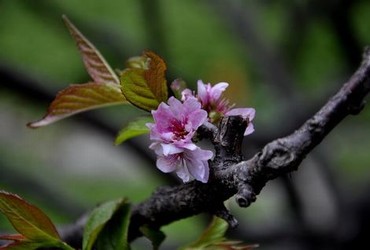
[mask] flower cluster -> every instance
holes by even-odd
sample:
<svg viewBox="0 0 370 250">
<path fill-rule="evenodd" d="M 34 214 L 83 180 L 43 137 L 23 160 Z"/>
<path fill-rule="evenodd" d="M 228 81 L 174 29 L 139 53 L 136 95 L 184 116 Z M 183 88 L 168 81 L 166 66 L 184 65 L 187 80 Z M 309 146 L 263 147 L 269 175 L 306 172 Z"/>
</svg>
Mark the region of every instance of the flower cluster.
<svg viewBox="0 0 370 250">
<path fill-rule="evenodd" d="M 157 162 L 157 167 L 162 171 L 166 173 L 170 172 L 174 172 L 185 182 L 190 181 L 191 176 L 204 183 L 208 181 L 209 173 L 208 161 L 213 155 L 212 151 L 207 150 L 203 150 L 194 144 L 192 139 L 196 131 L 207 119 L 207 112 L 201 108 L 201 104 L 194 98 L 189 98 L 183 103 L 173 97 L 169 97 L 168 104 L 162 103 L 159 105 L 158 109 L 152 112 L 155 123 L 148 124 L 150 131 L 150 138 L 153 142 L 149 147 L 154 150 L 158 157 Z"/>
<path fill-rule="evenodd" d="M 189 182 L 193 178 L 204 183 L 208 182 L 209 174 L 209 167 L 208 162 L 213 156 L 213 152 L 208 150 L 204 150 L 197 146 L 192 140 L 197 130 L 204 122 L 209 121 L 216 124 L 222 116 L 241 116 L 249 121 L 248 125 L 245 131 L 244 135 L 250 135 L 254 130 L 252 122 L 256 111 L 252 108 L 235 108 L 234 110 L 227 100 L 222 97 L 222 94 L 228 86 L 228 83 L 222 82 L 217 84 L 212 87 L 211 84 L 205 84 L 199 79 L 198 84 L 197 95 L 188 89 L 184 89 L 181 93 L 181 101 L 171 96 L 167 103 L 161 103 L 157 110 L 151 111 L 155 122 L 147 124 L 150 130 L 150 139 L 154 142 L 149 146 L 158 155 L 157 164 L 158 169 L 165 173 L 174 172 L 185 182 Z"/>
<path fill-rule="evenodd" d="M 232 109 L 233 105 L 230 105 L 228 100 L 222 97 L 222 93 L 225 91 L 229 84 L 225 82 L 218 83 L 212 87 L 210 83 L 204 84 L 202 80 L 198 80 L 197 85 L 197 96 L 191 90 L 187 89 L 182 91 L 182 100 L 186 100 L 190 98 L 196 97 L 200 102 L 203 109 L 207 111 L 208 115 L 208 118 L 211 123 L 217 123 L 221 117 L 226 116 L 241 116 L 245 119 L 248 119 L 249 123 L 246 129 L 244 134 L 245 136 L 250 134 L 254 132 L 254 127 L 252 121 L 255 116 L 255 109 L 251 108 L 236 108 Z"/>
</svg>

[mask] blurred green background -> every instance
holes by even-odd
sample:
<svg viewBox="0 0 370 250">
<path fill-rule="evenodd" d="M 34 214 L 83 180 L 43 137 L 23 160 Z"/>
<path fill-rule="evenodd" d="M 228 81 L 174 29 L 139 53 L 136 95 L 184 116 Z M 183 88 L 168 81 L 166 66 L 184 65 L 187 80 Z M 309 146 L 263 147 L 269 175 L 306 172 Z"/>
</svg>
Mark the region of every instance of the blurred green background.
<svg viewBox="0 0 370 250">
<path fill-rule="evenodd" d="M 20 195 L 40 207 L 58 224 L 70 223 L 85 211 L 106 200 L 126 196 L 134 203 L 141 201 L 159 186 L 177 183 L 177 178 L 157 172 L 153 163 L 154 156 L 147 148 L 149 141 L 146 135 L 118 147 L 113 145 L 115 134 L 125 124 L 142 112 L 130 106 L 118 106 L 95 111 L 36 130 L 27 129 L 25 124 L 43 117 L 49 103 L 58 91 L 72 83 L 84 83 L 90 80 L 84 68 L 75 44 L 61 20 L 64 13 L 100 51 L 114 68 L 123 68 L 126 59 L 140 54 L 144 49 L 151 49 L 164 58 L 168 66 L 168 81 L 181 77 L 193 88 L 197 79 L 213 83 L 224 81 L 231 83 L 226 94 L 237 106 L 255 107 L 257 114 L 254 124 L 257 131 L 245 139 L 245 154 L 250 157 L 267 142 L 292 132 L 318 109 L 351 75 L 359 64 L 363 47 L 370 43 L 370 1 L 344 1 L 265 1 L 127 0 L 90 1 L 56 0 L 0 0 L 0 188 Z M 299 171 L 269 183 L 253 205 L 247 209 L 237 208 L 232 199 L 227 203 L 240 222 L 239 229 L 230 231 L 230 237 L 261 245 L 259 249 L 340 249 L 357 242 L 370 226 L 370 218 L 366 216 L 370 203 L 368 195 L 370 175 L 370 109 L 366 106 L 359 116 L 350 117 L 341 123 L 303 163 Z M 195 239 L 207 223 L 209 217 L 197 216 L 165 227 L 166 239 L 164 249 L 171 249 Z M 0 215 L 0 231 L 9 230 L 9 223 Z M 144 242 L 135 242 L 137 249 L 145 248 Z"/>
</svg>

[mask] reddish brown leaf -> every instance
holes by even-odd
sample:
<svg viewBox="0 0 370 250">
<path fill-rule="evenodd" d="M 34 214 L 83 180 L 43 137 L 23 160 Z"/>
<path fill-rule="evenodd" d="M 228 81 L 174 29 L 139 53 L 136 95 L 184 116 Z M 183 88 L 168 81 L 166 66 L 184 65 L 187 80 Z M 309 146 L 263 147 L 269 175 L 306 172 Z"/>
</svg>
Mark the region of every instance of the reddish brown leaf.
<svg viewBox="0 0 370 250">
<path fill-rule="evenodd" d="M 111 68 L 104 58 L 91 42 L 79 31 L 65 15 L 63 15 L 63 19 L 65 23 L 76 43 L 81 54 L 86 68 L 89 74 L 96 83 L 112 83 L 119 84 L 119 80 L 117 76 Z"/>
<path fill-rule="evenodd" d="M 35 122 L 29 123 L 28 127 L 35 128 L 47 125 L 77 113 L 101 107 L 111 105 L 127 103 L 118 85 L 110 83 L 105 84 L 91 83 L 85 84 L 75 84 L 59 92 L 55 99 L 49 106 L 46 116 L 40 120 Z"/>
<path fill-rule="evenodd" d="M 21 234 L 26 238 L 30 240 L 39 240 L 43 239 L 47 240 L 54 239 L 60 239 L 59 235 L 55 227 L 48 217 L 38 208 L 30 204 L 18 196 L 16 195 L 1 191 L 0 192 L 0 210 L 8 219 L 17 231 Z M 14 236 L 14 239 L 18 240 L 21 238 Z M 3 236 L 5 237 L 12 238 L 12 236 Z"/>
<path fill-rule="evenodd" d="M 146 56 L 150 59 L 149 64 L 149 69 L 145 71 L 145 78 L 148 82 L 148 85 L 154 94 L 154 95 L 159 102 L 166 101 L 167 101 L 168 94 L 167 89 L 167 82 L 165 77 L 166 65 L 163 59 L 152 51 L 147 51 L 143 53 Z"/>
<path fill-rule="evenodd" d="M 166 65 L 162 58 L 150 51 L 145 51 L 142 57 L 137 57 L 131 58 L 128 62 L 129 67 L 122 72 L 120 76 L 122 93 L 124 94 L 127 100 L 136 106 L 147 111 L 150 111 L 157 108 L 159 103 L 167 101 L 168 95 L 167 86 L 167 82 L 165 77 Z"/>
<path fill-rule="evenodd" d="M 21 241 L 26 239 L 23 235 L 19 234 L 9 234 L 7 235 L 0 235 L 0 240 L 6 240 L 17 241 Z"/>
</svg>

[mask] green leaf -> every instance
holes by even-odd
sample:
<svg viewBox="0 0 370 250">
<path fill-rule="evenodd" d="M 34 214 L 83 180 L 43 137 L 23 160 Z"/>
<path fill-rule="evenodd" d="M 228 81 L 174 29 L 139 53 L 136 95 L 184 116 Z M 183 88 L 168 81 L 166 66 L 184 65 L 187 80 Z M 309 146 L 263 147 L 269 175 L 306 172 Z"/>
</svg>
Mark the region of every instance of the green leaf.
<svg viewBox="0 0 370 250">
<path fill-rule="evenodd" d="M 0 250 L 31 250 L 50 249 L 70 250 L 74 250 L 73 248 L 62 242 L 48 242 L 42 241 L 38 242 L 32 241 L 17 241 L 19 242 L 14 242 L 4 246 L 0 247 Z"/>
<path fill-rule="evenodd" d="M 127 140 L 140 135 L 145 134 L 149 132 L 149 128 L 145 124 L 154 122 L 153 118 L 151 117 L 141 117 L 131 122 L 121 130 L 115 140 L 115 144 L 118 145 L 126 141 Z"/>
<path fill-rule="evenodd" d="M 129 250 L 130 246 L 128 242 L 128 229 L 130 218 L 130 204 L 126 204 L 120 207 L 117 211 L 104 227 L 97 240 L 95 245 L 96 245 L 97 250 Z"/>
<path fill-rule="evenodd" d="M 167 101 L 168 96 L 167 83 L 165 76 L 166 65 L 162 58 L 150 51 L 145 51 L 142 57 L 137 57 L 130 59 L 127 63 L 129 67 L 122 72 L 120 78 L 122 92 L 128 101 L 140 108 L 149 111 L 156 109 L 159 103 Z"/>
<path fill-rule="evenodd" d="M 61 91 L 58 94 L 49 107 L 46 115 L 40 120 L 28 124 L 28 127 L 35 128 L 47 125 L 62 119 L 81 112 L 106 106 L 111 105 L 127 103 L 125 98 L 121 91 L 120 82 L 118 77 L 100 53 L 69 20 L 66 16 L 62 16 L 66 25 L 75 41 L 81 54 L 86 69 L 93 80 L 93 82 L 82 84 L 72 85 Z"/>
<path fill-rule="evenodd" d="M 181 248 L 181 250 L 250 250 L 254 248 L 258 247 L 258 245 L 241 245 L 242 241 L 234 241 L 226 240 L 225 235 L 228 228 L 228 223 L 222 219 L 214 216 L 212 222 L 202 234 L 199 239 L 192 243 L 186 246 Z"/>
<path fill-rule="evenodd" d="M 145 226 L 140 227 L 140 231 L 142 232 L 144 236 L 150 240 L 152 244 L 153 250 L 158 250 L 160 245 L 164 240 L 166 236 L 165 235 L 162 231 L 153 229 L 147 226 L 148 225 L 143 225 Z"/>
<path fill-rule="evenodd" d="M 65 15 L 63 15 L 62 18 L 74 40 L 75 40 L 82 57 L 85 67 L 89 74 L 96 83 L 113 83 L 119 85 L 120 82 L 117 75 L 114 72 L 104 58 L 91 42 L 79 31 Z"/>
<path fill-rule="evenodd" d="M 8 219 L 16 230 L 26 238 L 29 240 L 33 240 L 37 241 L 42 240 L 59 240 L 60 238 L 58 233 L 55 227 L 49 218 L 38 208 L 30 204 L 15 194 L 11 194 L 0 190 L 0 212 L 4 214 Z"/>
<path fill-rule="evenodd" d="M 227 222 L 222 219 L 215 216 L 212 221 L 210 225 L 208 227 L 202 234 L 198 240 L 184 248 L 185 249 L 204 249 L 204 248 L 213 244 L 218 243 L 224 240 L 225 238 L 224 236 L 228 228 L 228 226 Z"/>
<path fill-rule="evenodd" d="M 92 250 L 94 245 L 97 245 L 98 250 L 107 250 L 111 249 L 124 250 L 129 249 L 127 239 L 130 209 L 126 199 L 117 199 L 119 200 L 110 201 L 102 204 L 93 210 L 84 229 L 83 244 L 83 250 Z"/>
<path fill-rule="evenodd" d="M 127 103 L 118 85 L 110 83 L 103 84 L 93 83 L 87 83 L 85 84 L 78 84 L 72 85 L 65 89 L 59 92 L 49 107 L 46 115 L 40 120 L 28 124 L 28 127 L 35 128 L 48 125 L 62 119 L 81 112 L 106 106 Z"/>
<path fill-rule="evenodd" d="M 43 247 L 51 247 L 68 250 L 72 250 L 72 248 L 65 243 L 61 241 L 58 233 L 54 225 L 48 217 L 38 208 L 25 201 L 17 195 L 2 191 L 0 191 L 0 212 L 4 214 L 13 226 L 20 234 L 6 235 L 0 235 L 0 240 L 14 241 L 7 245 L 0 247 L 0 249 L 9 250 L 28 250 L 37 249 Z"/>
</svg>

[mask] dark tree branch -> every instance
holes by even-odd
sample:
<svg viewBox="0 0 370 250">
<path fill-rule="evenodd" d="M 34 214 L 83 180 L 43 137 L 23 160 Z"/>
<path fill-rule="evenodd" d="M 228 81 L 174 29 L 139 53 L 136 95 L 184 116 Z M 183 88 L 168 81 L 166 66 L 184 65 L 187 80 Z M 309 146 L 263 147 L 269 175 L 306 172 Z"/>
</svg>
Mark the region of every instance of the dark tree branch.
<svg viewBox="0 0 370 250">
<path fill-rule="evenodd" d="M 139 228 L 145 224 L 155 229 L 175 221 L 201 213 L 209 213 L 219 216 L 228 221 L 231 226 L 237 226 L 237 221 L 224 207 L 223 202 L 234 195 L 239 206 L 247 207 L 256 200 L 257 196 L 268 181 L 290 172 L 295 171 L 310 151 L 322 141 L 329 132 L 347 116 L 358 114 L 364 106 L 364 99 L 370 89 L 370 47 L 364 51 L 362 64 L 349 80 L 313 117 L 308 120 L 297 130 L 286 137 L 277 139 L 269 143 L 258 153 L 249 160 L 244 161 L 239 148 L 242 141 L 244 128 L 248 125 L 248 121 L 240 117 L 227 117 L 222 120 L 218 129 L 210 126 L 201 129 L 210 137 L 216 148 L 216 157 L 211 163 L 211 174 L 209 182 L 205 184 L 195 181 L 173 187 L 162 187 L 153 193 L 151 197 L 134 207 L 130 223 L 129 240 L 133 240 L 141 235 Z M 80 231 L 83 225 L 79 225 L 60 232 L 66 240 L 81 237 Z"/>
<path fill-rule="evenodd" d="M 197 182 L 193 182 L 170 188 L 161 188 L 147 200 L 135 207 L 132 217 L 130 236 L 132 240 L 139 235 L 138 227 L 145 223 L 157 228 L 176 220 L 203 212 L 215 213 L 214 208 L 220 207 L 223 201 L 236 194 L 236 202 L 243 207 L 247 207 L 253 202 L 267 181 L 297 169 L 299 165 L 310 151 L 323 140 L 326 135 L 344 118 L 350 114 L 358 114 L 364 106 L 364 99 L 370 88 L 370 49 L 366 49 L 364 56 L 363 63 L 352 77 L 314 116 L 303 124 L 297 131 L 286 137 L 275 140 L 266 145 L 261 151 L 248 161 L 241 161 L 237 156 L 233 156 L 234 151 L 224 150 L 224 156 L 220 158 L 216 155 L 216 160 L 212 163 L 213 175 L 208 185 Z M 217 136 L 224 136 L 220 144 L 238 141 L 242 135 L 236 131 L 243 130 L 242 118 L 230 117 L 223 120 Z M 228 159 L 225 163 L 222 158 Z M 234 130 L 237 132 L 227 133 Z"/>
</svg>

